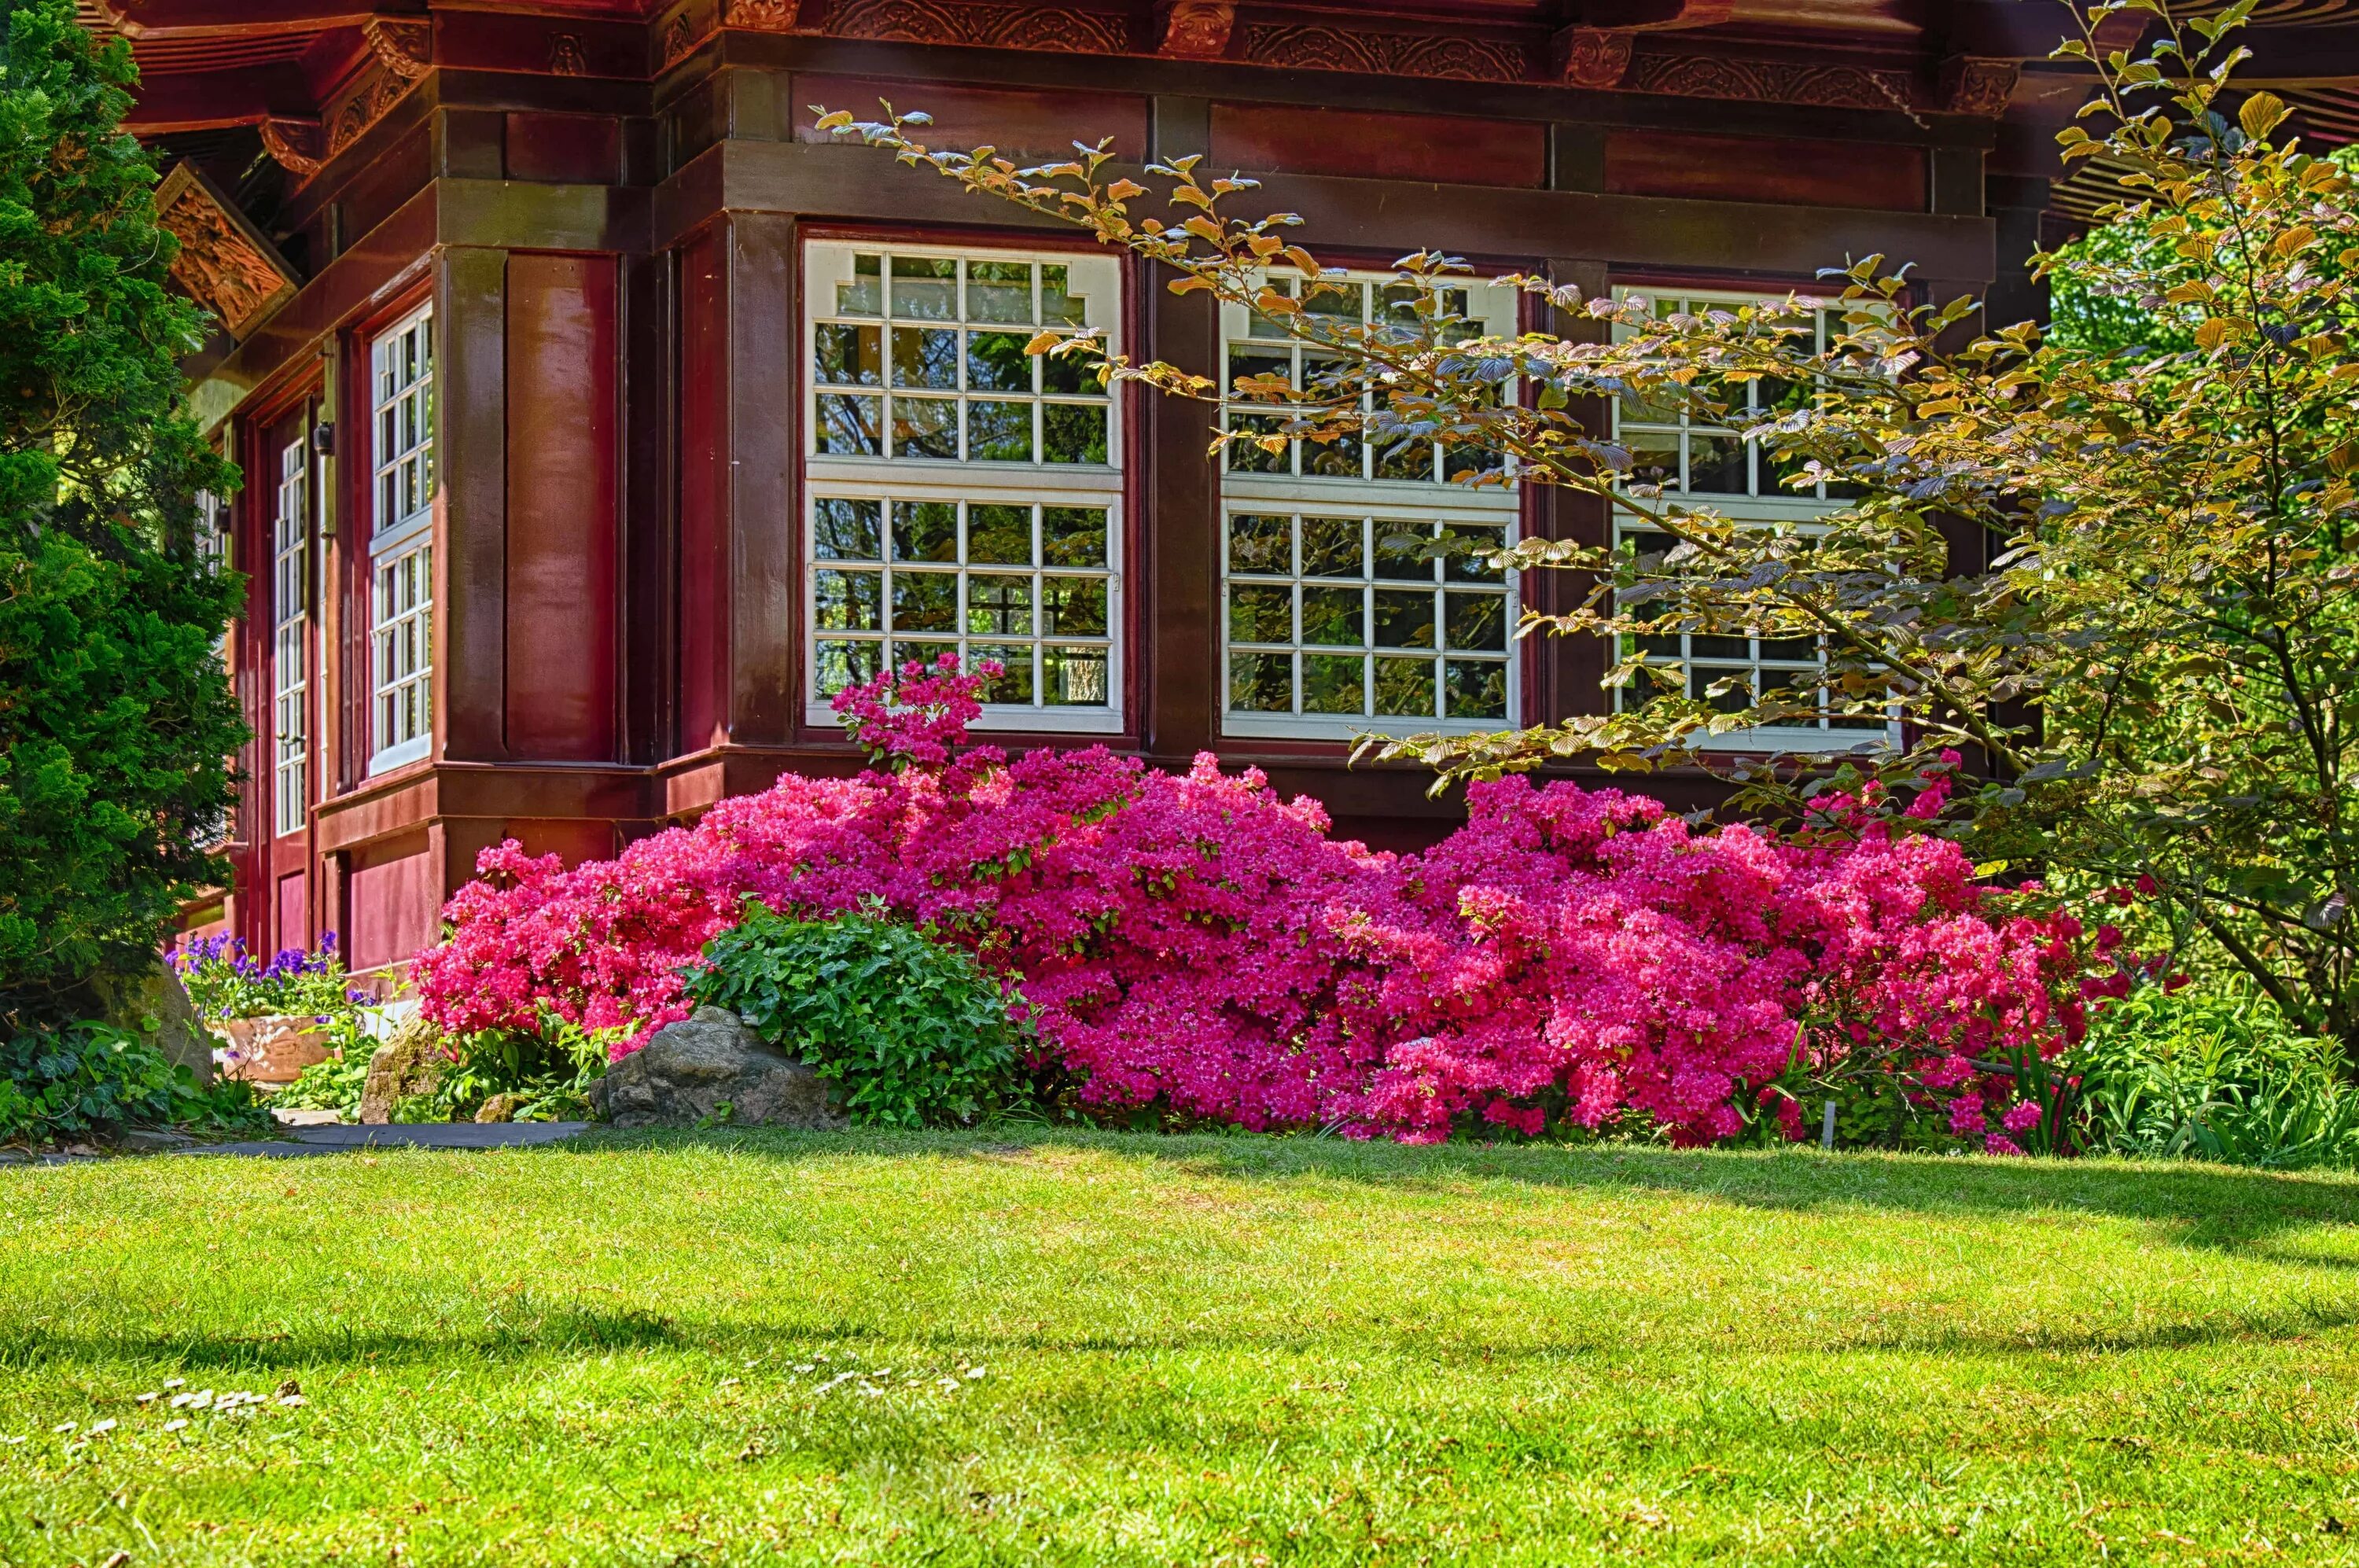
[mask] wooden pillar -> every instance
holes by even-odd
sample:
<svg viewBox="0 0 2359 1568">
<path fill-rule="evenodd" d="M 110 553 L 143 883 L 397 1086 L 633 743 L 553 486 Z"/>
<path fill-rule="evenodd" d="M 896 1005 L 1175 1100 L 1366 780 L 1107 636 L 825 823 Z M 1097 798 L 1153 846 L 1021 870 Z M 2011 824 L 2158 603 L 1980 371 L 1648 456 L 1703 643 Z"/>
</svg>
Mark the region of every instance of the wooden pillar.
<svg viewBox="0 0 2359 1568">
<path fill-rule="evenodd" d="M 799 222 L 790 215 L 737 212 L 724 220 L 728 274 L 726 485 L 729 539 L 728 739 L 740 746 L 777 746 L 790 742 L 801 702 L 796 456 L 800 437 L 796 292 Z"/>
<path fill-rule="evenodd" d="M 1219 474 L 1207 452 L 1216 427 L 1212 406 L 1149 392 L 1133 392 L 1141 438 L 1135 445 L 1139 460 L 1130 490 L 1136 513 L 1128 534 L 1134 544 L 1129 573 L 1137 616 L 1132 644 L 1142 666 L 1132 691 L 1143 712 L 1135 719 L 1144 752 L 1164 762 L 1180 762 L 1215 745 L 1226 679 L 1221 649 Z M 1141 266 L 1133 273 L 1143 354 L 1210 377 L 1220 374 L 1219 305 L 1209 293 L 1170 294 L 1169 269 Z M 1158 161 L 1208 151 L 1210 137 L 1209 104 L 1201 99 L 1158 98 L 1151 107 L 1152 157 Z"/>
<path fill-rule="evenodd" d="M 677 745 L 677 648 L 674 633 L 676 525 L 673 454 L 673 256 L 622 257 L 622 529 L 620 563 L 622 759 L 650 764 L 669 755 Z"/>
<path fill-rule="evenodd" d="M 439 442 L 435 459 L 441 476 L 441 541 L 434 586 L 440 641 L 434 651 L 441 756 L 453 760 L 495 761 L 506 759 L 504 713 L 506 655 L 505 606 L 506 503 L 506 251 L 462 246 L 445 251 L 437 285 Z"/>
<path fill-rule="evenodd" d="M 1611 699 L 1600 683 L 1614 660 L 1604 640 L 1594 637 L 1536 635 L 1527 641 L 1524 665 L 1527 685 L 1523 723 L 1549 724 L 1576 715 L 1603 712 Z M 1598 496 L 1556 486 L 1534 486 L 1527 508 L 1527 525 L 1541 536 L 1601 546 L 1610 540 L 1608 505 Z M 1591 574 L 1551 569 L 1525 575 L 1521 598 L 1525 607 L 1548 614 L 1563 614 L 1578 606 L 1589 593 Z M 1546 262 L 1545 273 L 1554 286 L 1576 286 L 1585 299 L 1604 297 L 1610 289 L 1607 266 L 1599 260 L 1558 257 Z M 1603 335 L 1598 324 L 1550 310 L 1539 325 L 1571 341 L 1596 341 Z M 1602 436 L 1609 427 L 1609 411 L 1601 400 L 1586 399 L 1575 408 L 1585 426 Z"/>
</svg>

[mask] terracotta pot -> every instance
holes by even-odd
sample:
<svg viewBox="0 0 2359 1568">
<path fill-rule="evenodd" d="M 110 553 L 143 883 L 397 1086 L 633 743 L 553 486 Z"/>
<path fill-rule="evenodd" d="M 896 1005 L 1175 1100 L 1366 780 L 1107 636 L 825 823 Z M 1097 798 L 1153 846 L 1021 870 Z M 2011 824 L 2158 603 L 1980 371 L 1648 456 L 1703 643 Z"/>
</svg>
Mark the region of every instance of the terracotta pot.
<svg viewBox="0 0 2359 1568">
<path fill-rule="evenodd" d="M 211 1026 L 223 1042 L 223 1074 L 228 1078 L 266 1084 L 283 1084 L 293 1081 L 303 1069 L 332 1058 L 327 1029 L 314 1017 L 298 1015 L 222 1020 Z"/>
</svg>

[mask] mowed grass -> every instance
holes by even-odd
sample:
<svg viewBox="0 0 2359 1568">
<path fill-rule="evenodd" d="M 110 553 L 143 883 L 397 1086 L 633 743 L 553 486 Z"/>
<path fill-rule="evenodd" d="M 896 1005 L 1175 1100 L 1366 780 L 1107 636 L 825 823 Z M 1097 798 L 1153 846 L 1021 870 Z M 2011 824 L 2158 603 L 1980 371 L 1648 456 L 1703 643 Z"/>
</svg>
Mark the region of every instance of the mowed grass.
<svg viewBox="0 0 2359 1568">
<path fill-rule="evenodd" d="M 480 1154 L 388 1152 L 283 1162 L 168 1160 L 0 1171 L 0 1563 L 2359 1563 L 2359 1181 L 2182 1168 L 1602 1149 L 1408 1149 L 1305 1140 L 1057 1135 L 812 1137 L 716 1132 Z M 175 1377 L 217 1395 L 299 1386 L 305 1403 L 229 1414 L 134 1402 Z"/>
</svg>

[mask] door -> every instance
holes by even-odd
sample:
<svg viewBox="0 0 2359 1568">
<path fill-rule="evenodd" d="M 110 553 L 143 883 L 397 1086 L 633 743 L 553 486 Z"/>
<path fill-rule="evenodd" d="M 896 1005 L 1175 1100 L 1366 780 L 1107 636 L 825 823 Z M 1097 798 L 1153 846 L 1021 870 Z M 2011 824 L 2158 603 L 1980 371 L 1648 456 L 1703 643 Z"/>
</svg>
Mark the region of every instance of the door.
<svg viewBox="0 0 2359 1568">
<path fill-rule="evenodd" d="M 319 466 L 311 447 L 316 402 L 308 397 L 266 429 L 261 469 L 273 482 L 266 539 L 269 552 L 267 588 L 268 635 L 262 683 L 268 695 L 267 723 L 256 726 L 267 738 L 259 759 L 268 771 L 264 794 L 268 848 L 257 898 L 270 913 L 272 950 L 310 947 L 317 935 L 310 831 L 320 776 L 318 576 Z"/>
</svg>

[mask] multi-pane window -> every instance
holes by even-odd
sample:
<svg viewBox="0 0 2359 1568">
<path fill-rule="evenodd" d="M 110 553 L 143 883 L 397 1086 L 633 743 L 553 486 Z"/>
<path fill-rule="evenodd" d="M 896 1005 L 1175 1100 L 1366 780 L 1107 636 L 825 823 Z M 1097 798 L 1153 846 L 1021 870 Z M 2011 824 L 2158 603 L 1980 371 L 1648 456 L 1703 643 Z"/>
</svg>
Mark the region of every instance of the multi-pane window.
<svg viewBox="0 0 2359 1568">
<path fill-rule="evenodd" d="M 810 721 L 833 723 L 829 699 L 886 666 L 954 651 L 967 665 L 995 659 L 1006 668 L 985 694 L 984 724 L 1020 728 L 1109 730 L 1120 727 L 1120 442 L 1118 408 L 1081 361 L 1025 352 L 1038 332 L 1094 327 L 1109 352 L 1118 352 L 1119 270 L 1108 257 L 829 243 L 809 247 L 805 610 Z"/>
<path fill-rule="evenodd" d="M 377 337 L 372 350 L 374 513 L 370 543 L 373 713 L 372 771 L 380 770 L 427 756 L 431 745 L 432 524 L 435 475 L 434 347 L 430 310 L 421 309 Z"/>
<path fill-rule="evenodd" d="M 1343 738 L 1366 730 L 1482 730 L 1514 723 L 1519 685 L 1511 636 L 1517 617 L 1515 583 L 1475 557 L 1514 541 L 1518 499 L 1513 484 L 1478 486 L 1462 481 L 1497 468 L 1496 454 L 1417 439 L 1396 443 L 1348 439 L 1323 443 L 1290 439 L 1276 452 L 1245 441 L 1230 443 L 1223 482 L 1224 723 L 1228 735 Z M 1242 376 L 1278 376 L 1296 387 L 1312 387 L 1328 356 L 1245 306 L 1223 306 L 1223 387 Z M 1276 276 L 1271 287 L 1301 299 L 1305 312 L 1354 327 L 1418 323 L 1408 287 L 1388 275 L 1353 276 L 1339 289 L 1304 289 L 1297 279 Z M 1514 333 L 1516 296 L 1512 288 L 1468 279 L 1436 286 L 1444 338 Z M 1276 432 L 1286 416 L 1234 399 L 1223 415 L 1230 430 Z"/>
<path fill-rule="evenodd" d="M 1743 436 L 1744 429 L 1800 404 L 1810 394 L 1807 387 L 1765 379 L 1724 390 L 1732 409 L 1723 419 L 1711 419 L 1626 394 L 1613 406 L 1614 440 L 1631 453 L 1633 479 L 1660 486 L 1662 500 L 1711 507 L 1733 521 L 1807 525 L 1832 506 L 1825 484 L 1790 486 L 1780 481 L 1802 471 L 1803 460 L 1780 455 Z M 1636 650 L 1650 659 L 1683 666 L 1690 696 L 1733 712 L 1747 704 L 1745 690 L 1734 689 L 1715 699 L 1709 689 L 1733 677 L 1755 692 L 1805 689 L 1825 664 L 1821 639 L 1680 632 L 1636 638 Z M 1734 732 L 1707 743 L 1724 747 L 1797 746 L 1841 749 L 1871 740 L 1887 728 L 1881 720 L 1821 716 Z M 1644 296 L 1658 318 L 1760 302 L 1758 297 L 1741 294 L 1624 289 L 1624 296 Z M 1667 556 L 1677 541 L 1642 517 L 1616 509 L 1615 538 L 1645 556 Z M 1817 310 L 1810 316 L 1811 348 L 1822 352 L 1838 326 L 1827 310 Z M 1642 681 L 1617 691 L 1616 702 L 1635 706 L 1660 689 Z M 1627 338 L 1632 329 L 1616 327 L 1616 335 Z"/>
<path fill-rule="evenodd" d="M 308 795 L 308 687 L 309 579 L 311 474 L 307 441 L 299 436 L 280 449 L 273 524 L 272 615 L 272 684 L 274 695 L 274 831 L 281 835 L 299 831 L 304 824 Z"/>
</svg>

